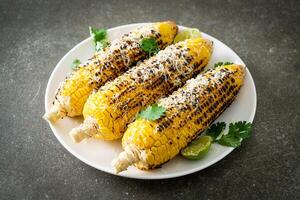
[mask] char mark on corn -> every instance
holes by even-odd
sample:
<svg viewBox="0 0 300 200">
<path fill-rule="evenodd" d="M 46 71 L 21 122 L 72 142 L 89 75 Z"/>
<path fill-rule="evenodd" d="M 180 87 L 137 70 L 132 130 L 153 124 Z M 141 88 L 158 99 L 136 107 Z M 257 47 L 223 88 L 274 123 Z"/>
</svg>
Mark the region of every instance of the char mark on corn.
<svg viewBox="0 0 300 200">
<path fill-rule="evenodd" d="M 121 38 L 114 41 L 107 47 L 105 49 L 98 52 L 90 59 L 85 63 L 80 65 L 79 69 L 71 74 L 60 86 L 56 94 L 54 104 L 50 111 L 44 115 L 44 118 L 50 121 L 54 122 L 65 116 L 72 117 L 82 115 L 83 107 L 89 95 L 94 91 L 107 82 L 115 78 L 123 73 L 129 68 L 134 65 L 139 61 L 146 58 L 150 55 L 143 51 L 140 45 L 141 41 L 145 38 L 154 38 L 160 49 L 164 49 L 167 45 L 171 44 L 177 32 L 177 27 L 175 23 L 166 21 L 168 22 L 162 22 L 150 24 L 140 27 L 122 36 Z"/>
<path fill-rule="evenodd" d="M 208 62 L 212 53 L 212 43 L 204 39 L 191 39 L 169 46 L 164 50 L 160 51 L 157 55 L 132 68 L 122 75 L 100 88 L 97 93 L 91 95 L 84 107 L 83 114 L 85 119 L 91 117 L 95 119 L 99 128 L 97 134 L 93 137 L 100 139 L 109 140 L 118 139 L 123 135 L 128 123 L 130 123 L 138 112 L 144 107 L 153 103 L 159 98 L 182 86 L 186 81 L 202 71 Z M 81 132 L 80 128 L 72 131 L 71 136 Z"/>
<path fill-rule="evenodd" d="M 234 100 L 243 82 L 245 71 L 244 66 L 238 65 L 229 65 L 216 68 L 215 70 L 210 70 L 203 74 L 198 75 L 196 78 L 188 81 L 185 86 L 179 89 L 169 96 L 158 101 L 158 105 L 163 106 L 166 110 L 165 115 L 159 119 L 154 121 L 143 119 L 138 119 L 129 125 L 122 140 L 124 151 L 120 157 L 113 161 L 114 169 L 118 172 L 126 170 L 129 165 L 134 165 L 140 169 L 150 169 L 155 168 L 166 162 L 176 156 L 180 151 L 183 148 L 209 126 Z M 126 157 L 134 151 L 133 157 Z"/>
</svg>

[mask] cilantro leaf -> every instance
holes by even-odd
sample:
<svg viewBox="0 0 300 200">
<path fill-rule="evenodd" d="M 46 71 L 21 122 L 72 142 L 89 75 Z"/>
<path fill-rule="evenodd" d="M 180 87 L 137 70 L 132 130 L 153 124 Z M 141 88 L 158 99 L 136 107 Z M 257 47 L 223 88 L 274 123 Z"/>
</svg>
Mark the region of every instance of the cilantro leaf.
<svg viewBox="0 0 300 200">
<path fill-rule="evenodd" d="M 217 122 L 216 124 L 212 124 L 208 129 L 206 133 L 208 135 L 212 137 L 214 141 L 215 141 L 226 127 L 226 123 L 224 122 Z"/>
<path fill-rule="evenodd" d="M 250 132 L 252 124 L 249 121 L 248 123 L 245 121 L 241 121 L 234 123 L 230 123 L 229 126 L 229 133 L 227 134 L 234 134 L 239 137 L 243 139 L 245 139 L 249 137 L 250 137 Z"/>
<path fill-rule="evenodd" d="M 102 42 L 98 42 L 97 40 L 95 47 L 96 51 L 101 51 L 99 50 L 103 49 L 103 43 Z"/>
<path fill-rule="evenodd" d="M 159 104 L 154 104 L 150 106 L 149 106 L 144 110 L 139 113 L 137 117 L 137 118 L 141 118 L 153 121 L 154 120 L 158 119 L 163 116 L 164 116 L 166 109 L 162 106 L 157 105 Z"/>
<path fill-rule="evenodd" d="M 81 64 L 81 61 L 79 59 L 75 59 L 72 64 L 71 67 L 73 70 L 77 70 L 78 69 L 80 64 Z"/>
<path fill-rule="evenodd" d="M 92 37 L 95 44 L 96 51 L 98 51 L 104 48 L 108 45 L 107 36 L 107 30 L 105 29 L 101 29 L 103 28 L 98 29 L 91 27 L 89 27 L 89 30 L 90 34 Z"/>
<path fill-rule="evenodd" d="M 94 27 L 89 27 L 89 31 L 91 36 L 93 37 L 94 41 L 95 42 L 100 41 L 106 38 L 107 34 L 107 31 L 106 30 L 101 28 L 100 29 L 92 28 Z"/>
<path fill-rule="evenodd" d="M 235 63 L 232 62 L 218 62 L 214 64 L 214 68 L 221 66 L 230 65 Z"/>
<path fill-rule="evenodd" d="M 233 134 L 226 134 L 228 135 L 223 135 L 219 141 L 218 139 L 218 143 L 222 145 L 227 146 L 233 147 L 235 148 L 240 146 L 241 144 L 241 138 Z"/>
<path fill-rule="evenodd" d="M 105 48 L 105 47 L 109 45 L 109 43 L 108 42 L 103 40 L 104 41 L 98 42 L 100 41 L 97 41 L 95 47 L 96 51 L 99 51 Z"/>
<path fill-rule="evenodd" d="M 151 55 L 157 53 L 159 50 L 159 48 L 157 44 L 155 39 L 153 38 L 143 38 L 140 45 L 141 45 L 142 50 L 148 53 L 150 54 L 148 55 Z"/>
<path fill-rule="evenodd" d="M 221 138 L 217 140 L 217 139 L 225 128 L 226 128 L 226 123 L 224 122 L 219 122 L 210 126 L 207 131 L 206 134 L 210 136 L 214 139 L 214 142 L 217 142 L 222 145 L 227 146 L 233 147 L 235 148 L 241 145 L 242 140 L 247 138 L 250 137 L 250 133 L 252 124 L 250 122 L 242 121 L 237 121 L 239 122 L 231 123 L 229 125 L 229 129 L 227 134 L 221 136 Z"/>
</svg>

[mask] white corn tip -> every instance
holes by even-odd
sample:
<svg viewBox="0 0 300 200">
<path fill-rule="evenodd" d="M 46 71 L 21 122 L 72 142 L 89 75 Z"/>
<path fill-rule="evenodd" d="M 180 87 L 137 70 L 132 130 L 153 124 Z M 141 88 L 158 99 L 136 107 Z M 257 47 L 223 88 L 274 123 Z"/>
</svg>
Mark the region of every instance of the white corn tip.
<svg viewBox="0 0 300 200">
<path fill-rule="evenodd" d="M 78 143 L 87 138 L 89 138 L 89 136 L 82 130 L 80 126 L 79 127 L 72 129 L 69 134 L 74 142 L 77 143 Z"/>
<path fill-rule="evenodd" d="M 83 123 L 79 126 L 71 130 L 69 134 L 75 143 L 78 143 L 85 139 L 93 136 L 97 134 L 98 130 L 98 127 L 97 122 L 94 118 L 90 117 L 86 118 Z"/>
<path fill-rule="evenodd" d="M 112 161 L 112 165 L 116 174 L 117 174 L 123 171 L 127 170 L 128 167 L 135 163 L 139 161 L 139 159 L 138 152 L 133 150 L 134 149 L 129 148 L 125 148 L 125 151 L 121 152 L 117 158 L 116 158 Z"/>
<path fill-rule="evenodd" d="M 50 110 L 49 112 L 44 114 L 43 118 L 48 121 L 54 123 L 58 121 L 60 119 L 66 116 L 66 112 L 64 112 L 62 108 L 59 104 L 55 104 Z"/>
</svg>

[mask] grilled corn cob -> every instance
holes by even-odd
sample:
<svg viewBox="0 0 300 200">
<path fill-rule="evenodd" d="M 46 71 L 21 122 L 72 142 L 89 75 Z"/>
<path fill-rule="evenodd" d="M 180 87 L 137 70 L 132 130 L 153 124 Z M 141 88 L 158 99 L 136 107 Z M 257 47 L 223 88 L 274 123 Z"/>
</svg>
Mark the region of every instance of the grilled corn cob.
<svg viewBox="0 0 300 200">
<path fill-rule="evenodd" d="M 245 71 L 244 67 L 240 65 L 227 65 L 207 72 L 198 76 L 194 79 L 189 80 L 185 86 L 176 91 L 167 98 L 163 98 L 158 101 L 158 105 L 163 106 L 166 110 L 165 115 L 159 119 L 154 121 L 143 119 L 138 119 L 129 125 L 123 137 L 122 142 L 124 150 L 112 163 L 116 172 L 120 172 L 126 170 L 128 166 L 133 165 L 140 169 L 145 170 L 151 169 L 159 166 L 176 156 L 180 151 L 183 148 L 209 126 L 233 101 L 243 83 Z"/>
<path fill-rule="evenodd" d="M 199 38 L 188 40 L 169 46 L 164 50 L 160 51 L 157 55 L 142 63 L 138 66 L 129 70 L 128 72 L 103 86 L 97 93 L 91 95 L 84 106 L 83 114 L 85 119 L 82 125 L 72 130 L 70 134 L 75 142 L 79 142 L 84 138 L 93 136 L 98 139 L 111 140 L 122 137 L 127 125 L 142 108 L 152 103 L 162 96 L 175 89 L 182 86 L 187 80 L 195 76 L 205 67 L 209 60 L 212 53 L 212 41 Z"/>
<path fill-rule="evenodd" d="M 108 47 L 96 54 L 84 64 L 79 66 L 81 67 L 62 83 L 58 90 L 55 99 L 54 104 L 49 113 L 44 114 L 44 118 L 54 122 L 65 116 L 74 117 L 82 114 L 83 106 L 91 92 L 101 86 L 106 82 L 115 78 L 140 60 L 145 58 L 149 55 L 141 49 L 140 43 L 143 38 L 155 38 L 159 48 L 162 49 L 171 44 L 177 32 L 177 27 L 174 22 L 166 21 L 143 26 L 129 33 L 124 35 L 119 39 L 112 42 Z M 91 81 L 96 74 L 97 76 L 97 81 Z"/>
</svg>

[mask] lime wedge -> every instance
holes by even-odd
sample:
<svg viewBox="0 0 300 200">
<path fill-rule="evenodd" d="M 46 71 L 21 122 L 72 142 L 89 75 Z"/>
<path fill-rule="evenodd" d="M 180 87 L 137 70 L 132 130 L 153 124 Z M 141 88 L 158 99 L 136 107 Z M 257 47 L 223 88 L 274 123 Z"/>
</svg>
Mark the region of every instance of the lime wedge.
<svg viewBox="0 0 300 200">
<path fill-rule="evenodd" d="M 212 137 L 208 136 L 205 136 L 198 138 L 190 143 L 188 146 L 181 151 L 182 156 L 183 156 L 188 159 L 193 160 L 197 160 L 203 158 L 208 152 L 210 148 L 212 141 Z"/>
<path fill-rule="evenodd" d="M 202 36 L 201 32 L 198 29 L 194 28 L 188 28 L 190 29 L 186 29 L 181 32 L 177 34 L 174 40 L 174 44 L 175 43 L 188 39 L 190 39 L 201 38 Z"/>
</svg>

